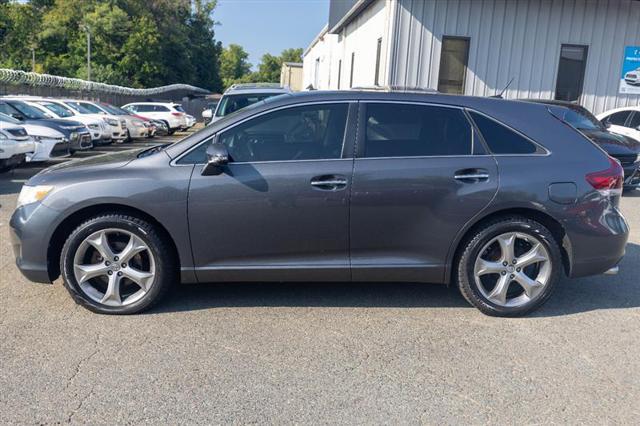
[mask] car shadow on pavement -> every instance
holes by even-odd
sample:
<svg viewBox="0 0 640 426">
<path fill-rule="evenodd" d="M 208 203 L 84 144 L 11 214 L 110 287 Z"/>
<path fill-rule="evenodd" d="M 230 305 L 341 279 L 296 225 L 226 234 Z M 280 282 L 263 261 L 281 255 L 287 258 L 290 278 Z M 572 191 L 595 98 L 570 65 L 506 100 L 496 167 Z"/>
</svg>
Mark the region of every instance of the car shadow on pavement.
<svg viewBox="0 0 640 426">
<path fill-rule="evenodd" d="M 170 295 L 149 313 L 176 312 L 208 309 L 220 307 L 336 307 L 359 308 L 472 308 L 455 288 L 434 284 L 410 283 L 318 283 L 302 282 L 298 283 L 216 283 L 175 286 Z M 620 273 L 615 276 L 599 276 L 576 279 L 561 279 L 550 299 L 542 308 L 530 315 L 530 317 L 554 317 L 605 309 L 624 309 L 640 307 L 640 282 L 637 278 L 640 271 L 640 245 L 628 244 L 627 253 L 620 265 Z"/>
</svg>

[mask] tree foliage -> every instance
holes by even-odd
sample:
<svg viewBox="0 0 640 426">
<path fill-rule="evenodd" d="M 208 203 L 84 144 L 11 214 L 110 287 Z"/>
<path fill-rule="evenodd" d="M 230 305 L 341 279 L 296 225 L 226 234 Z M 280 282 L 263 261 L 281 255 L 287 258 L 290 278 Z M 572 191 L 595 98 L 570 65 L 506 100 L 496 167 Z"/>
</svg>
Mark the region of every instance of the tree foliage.
<svg viewBox="0 0 640 426">
<path fill-rule="evenodd" d="M 36 57 L 36 71 L 71 77 L 87 78 L 87 30 L 91 36 L 91 80 L 137 87 L 146 87 L 181 82 L 219 91 L 222 87 L 218 66 L 221 46 L 215 39 L 213 14 L 218 0 L 32 0 L 25 2 L 12 2 L 0 1 L 0 67 L 31 70 L 32 48 Z"/>
<path fill-rule="evenodd" d="M 149 87 L 175 83 L 185 83 L 217 91 L 236 82 L 279 82 L 282 62 L 302 62 L 302 49 L 286 49 L 278 56 L 264 54 L 254 72 L 248 60 L 248 54 L 240 45 L 231 44 L 225 48 L 214 38 L 216 0 L 41 0 L 19 1 L 0 0 L 0 67 L 31 71 L 35 54 L 35 71 L 70 77 L 87 78 L 87 32 L 91 40 L 91 80 L 133 87 Z"/>
</svg>

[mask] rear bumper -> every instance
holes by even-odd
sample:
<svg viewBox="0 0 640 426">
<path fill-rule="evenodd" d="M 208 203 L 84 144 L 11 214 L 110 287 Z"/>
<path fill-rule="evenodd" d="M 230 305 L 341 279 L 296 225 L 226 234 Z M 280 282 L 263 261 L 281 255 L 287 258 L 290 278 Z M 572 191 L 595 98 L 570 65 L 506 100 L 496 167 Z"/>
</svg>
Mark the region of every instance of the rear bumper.
<svg viewBox="0 0 640 426">
<path fill-rule="evenodd" d="M 567 234 L 563 245 L 569 255 L 570 263 L 570 277 L 580 277 L 603 274 L 618 264 L 624 256 L 629 233 L 629 227 L 624 217 L 617 208 L 612 206 L 610 202 L 601 201 L 594 205 L 587 204 L 584 208 L 593 211 L 601 210 L 601 214 L 597 221 L 590 220 L 593 216 L 578 212 L 566 228 Z M 604 202 L 608 205 L 603 208 Z"/>
</svg>

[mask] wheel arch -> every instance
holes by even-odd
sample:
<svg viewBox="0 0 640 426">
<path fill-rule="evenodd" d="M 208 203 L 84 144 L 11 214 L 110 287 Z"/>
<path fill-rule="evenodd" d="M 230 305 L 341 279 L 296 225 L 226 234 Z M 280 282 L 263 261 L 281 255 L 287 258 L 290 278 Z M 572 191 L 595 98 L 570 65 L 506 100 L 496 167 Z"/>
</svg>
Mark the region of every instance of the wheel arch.
<svg viewBox="0 0 640 426">
<path fill-rule="evenodd" d="M 105 203 L 84 207 L 74 212 L 65 218 L 56 228 L 52 234 L 47 249 L 47 272 L 51 281 L 54 281 L 60 274 L 60 259 L 62 248 L 66 240 L 73 230 L 83 222 L 95 216 L 115 213 L 116 214 L 126 214 L 147 221 L 158 229 L 158 231 L 168 244 L 177 260 L 178 271 L 182 264 L 178 250 L 174 240 L 166 227 L 151 215 L 137 208 L 121 204 L 113 203 Z"/>
<path fill-rule="evenodd" d="M 456 241 L 445 272 L 445 283 L 451 284 L 452 273 L 466 243 L 473 236 L 477 230 L 489 222 L 502 217 L 513 216 L 519 216 L 534 220 L 545 226 L 552 234 L 560 249 L 562 256 L 563 266 L 565 274 L 570 275 L 571 267 L 571 246 L 564 227 L 560 222 L 547 213 L 533 208 L 523 207 L 516 207 L 497 210 L 477 218 L 465 228 Z"/>
</svg>

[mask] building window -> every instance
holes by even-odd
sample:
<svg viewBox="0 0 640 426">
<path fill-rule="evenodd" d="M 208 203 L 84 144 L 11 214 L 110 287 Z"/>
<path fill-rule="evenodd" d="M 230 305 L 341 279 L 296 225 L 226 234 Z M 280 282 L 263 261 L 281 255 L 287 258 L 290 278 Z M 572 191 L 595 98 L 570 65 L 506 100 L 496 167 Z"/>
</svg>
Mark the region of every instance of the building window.
<svg viewBox="0 0 640 426">
<path fill-rule="evenodd" d="M 337 85 L 337 89 L 340 90 L 341 82 L 341 74 L 342 64 L 342 60 L 339 60 L 338 63 L 338 70 Z"/>
<path fill-rule="evenodd" d="M 464 94 L 466 71 L 468 64 L 469 46 L 470 38 L 461 37 L 443 36 L 442 43 L 438 84 L 438 91 L 445 93 Z"/>
<path fill-rule="evenodd" d="M 315 62 L 314 77 L 314 89 L 319 89 L 319 85 L 320 65 L 320 58 L 316 58 Z"/>
<path fill-rule="evenodd" d="M 375 72 L 375 77 L 374 82 L 375 86 L 380 86 L 380 79 L 379 81 L 380 74 L 381 56 L 382 38 L 379 38 L 377 41 L 376 57 Z"/>
<path fill-rule="evenodd" d="M 577 101 L 582 94 L 585 72 L 588 50 L 588 46 L 563 44 L 561 50 L 557 78 L 555 100 Z"/>
<path fill-rule="evenodd" d="M 355 63 L 355 52 L 352 52 L 351 57 L 351 61 L 350 78 L 349 87 L 352 88 L 353 86 L 354 67 Z"/>
</svg>

